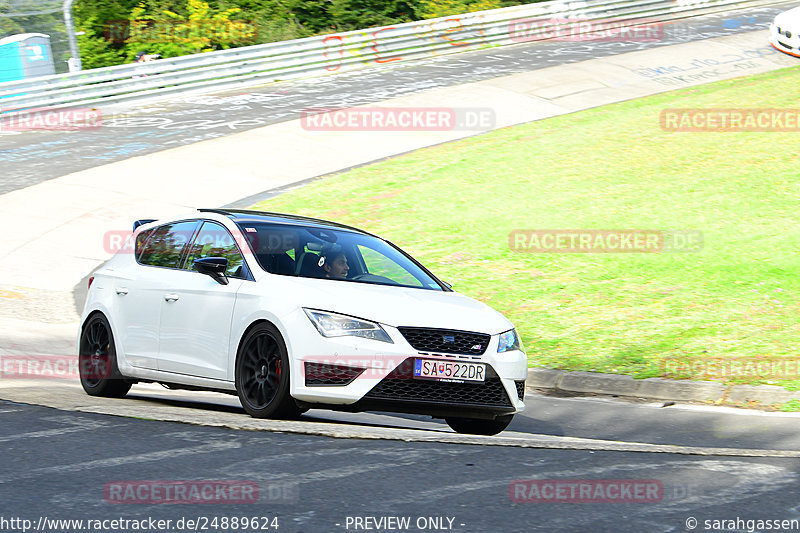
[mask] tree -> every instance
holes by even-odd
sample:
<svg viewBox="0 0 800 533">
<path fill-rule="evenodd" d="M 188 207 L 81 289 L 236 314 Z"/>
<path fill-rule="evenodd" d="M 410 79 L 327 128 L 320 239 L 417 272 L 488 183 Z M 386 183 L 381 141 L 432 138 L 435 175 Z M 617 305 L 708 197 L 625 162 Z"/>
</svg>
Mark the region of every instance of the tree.
<svg viewBox="0 0 800 533">
<path fill-rule="evenodd" d="M 307 29 L 311 32 L 316 33 L 329 30 L 333 24 L 333 20 L 330 12 L 331 0 L 289 0 L 286 4 L 294 19 L 301 26 Z"/>
<path fill-rule="evenodd" d="M 181 13 L 168 9 L 162 9 L 150 2 L 142 2 L 130 12 L 130 35 L 126 41 L 127 56 L 132 59 L 137 52 L 158 53 L 166 57 L 170 57 L 241 46 L 255 43 L 256 27 L 244 21 L 231 20 L 231 17 L 240 13 L 241 9 L 236 7 L 223 10 L 211 7 L 208 2 L 201 0 L 188 0 Z"/>
<path fill-rule="evenodd" d="M 436 18 L 446 16 L 492 9 L 496 9 L 504 6 L 503 0 L 418 0 L 419 4 L 417 11 L 420 17 L 424 19 Z"/>
<path fill-rule="evenodd" d="M 11 16 L 12 14 L 12 10 L 8 0 L 0 0 L 0 37 L 13 35 L 24 32 L 23 26 L 19 22 L 18 20 Z"/>
<path fill-rule="evenodd" d="M 333 0 L 330 11 L 333 17 L 333 22 L 339 31 L 346 31 L 377 26 L 382 26 L 417 20 L 414 3 L 410 0 Z"/>
<path fill-rule="evenodd" d="M 95 17 L 89 17 L 81 27 L 82 34 L 77 36 L 78 44 L 81 55 L 82 68 L 87 69 L 97 68 L 121 64 L 127 61 L 122 51 L 121 46 L 115 46 L 113 42 L 106 37 L 97 35 L 95 28 L 98 27 Z"/>
</svg>

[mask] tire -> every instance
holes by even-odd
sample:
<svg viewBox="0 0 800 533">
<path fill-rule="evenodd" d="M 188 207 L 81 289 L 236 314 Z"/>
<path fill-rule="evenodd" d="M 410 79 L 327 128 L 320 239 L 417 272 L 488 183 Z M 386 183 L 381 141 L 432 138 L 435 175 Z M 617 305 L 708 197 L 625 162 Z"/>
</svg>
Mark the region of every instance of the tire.
<svg viewBox="0 0 800 533">
<path fill-rule="evenodd" d="M 82 329 L 79 345 L 79 371 L 81 384 L 85 392 L 91 396 L 115 398 L 122 398 L 127 394 L 133 384 L 124 378 L 119 371 L 117 363 L 114 339 L 109 323 L 104 315 L 98 313 L 91 316 Z"/>
<path fill-rule="evenodd" d="M 235 372 L 235 386 L 242 406 L 249 415 L 256 418 L 293 418 L 299 415 L 300 411 L 289 392 L 290 377 L 288 355 L 284 340 L 276 327 L 268 323 L 259 323 L 248 332 L 241 343 L 237 356 Z"/>
<path fill-rule="evenodd" d="M 445 418 L 446 423 L 455 431 L 463 434 L 486 435 L 495 435 L 503 431 L 511 423 L 514 414 L 498 416 L 494 419 L 481 419 L 453 417 Z"/>
</svg>

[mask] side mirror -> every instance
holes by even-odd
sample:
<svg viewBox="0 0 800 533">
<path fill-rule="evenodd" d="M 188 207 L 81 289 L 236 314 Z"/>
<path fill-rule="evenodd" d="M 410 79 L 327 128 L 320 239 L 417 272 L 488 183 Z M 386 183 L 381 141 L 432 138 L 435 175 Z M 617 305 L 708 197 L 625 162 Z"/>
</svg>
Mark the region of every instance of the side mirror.
<svg viewBox="0 0 800 533">
<path fill-rule="evenodd" d="M 228 262 L 227 258 L 219 257 L 207 257 L 194 260 L 193 264 L 198 272 L 209 276 L 222 285 L 227 285 L 229 281 L 225 273 L 228 267 Z"/>
</svg>

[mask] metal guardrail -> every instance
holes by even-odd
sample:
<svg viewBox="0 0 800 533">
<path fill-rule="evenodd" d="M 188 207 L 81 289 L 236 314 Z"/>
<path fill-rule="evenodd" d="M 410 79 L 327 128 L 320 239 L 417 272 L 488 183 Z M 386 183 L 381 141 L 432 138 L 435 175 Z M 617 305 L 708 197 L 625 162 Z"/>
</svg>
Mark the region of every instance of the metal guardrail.
<svg viewBox="0 0 800 533">
<path fill-rule="evenodd" d="M 553 38 L 557 32 L 593 31 L 591 22 L 612 22 L 617 25 L 658 24 L 726 10 L 771 4 L 768 0 L 597 0 L 566 1 L 551 1 L 348 32 L 191 55 L 149 62 L 116 66 L 0 84 L 0 102 L 4 115 L 34 108 L 57 108 L 109 104 L 145 98 L 164 97 L 177 92 L 209 90 L 381 66 L 386 64 L 471 50 Z"/>
</svg>

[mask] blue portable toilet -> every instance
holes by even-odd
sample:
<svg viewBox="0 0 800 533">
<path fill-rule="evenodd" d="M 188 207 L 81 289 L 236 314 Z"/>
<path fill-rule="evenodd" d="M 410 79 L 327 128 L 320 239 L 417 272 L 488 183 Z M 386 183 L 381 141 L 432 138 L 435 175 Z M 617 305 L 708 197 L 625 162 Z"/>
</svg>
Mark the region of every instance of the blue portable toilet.
<svg viewBox="0 0 800 533">
<path fill-rule="evenodd" d="M 55 74 L 55 70 L 50 43 L 50 37 L 44 34 L 36 33 L 28 33 L 10 36 L 0 39 L 0 83 L 9 81 L 13 81 L 47 75 Z"/>
</svg>

